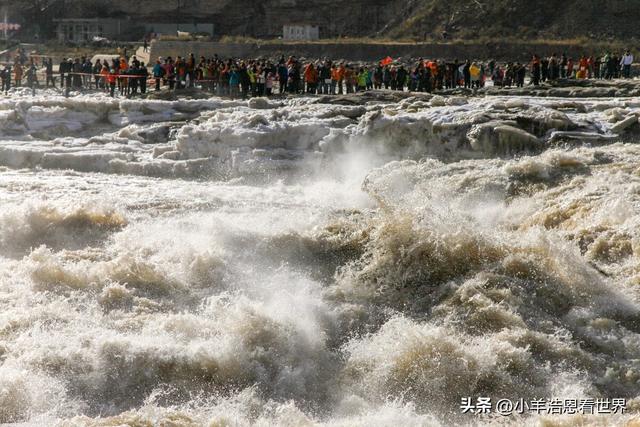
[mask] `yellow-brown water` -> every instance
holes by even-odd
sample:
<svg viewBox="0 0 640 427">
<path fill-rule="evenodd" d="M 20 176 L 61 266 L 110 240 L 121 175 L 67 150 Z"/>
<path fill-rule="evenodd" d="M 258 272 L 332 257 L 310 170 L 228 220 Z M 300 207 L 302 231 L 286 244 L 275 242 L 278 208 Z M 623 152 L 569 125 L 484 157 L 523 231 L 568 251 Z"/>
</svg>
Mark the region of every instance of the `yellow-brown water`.
<svg viewBox="0 0 640 427">
<path fill-rule="evenodd" d="M 301 100 L 256 105 L 218 100 L 169 103 L 47 96 L 36 100 L 16 94 L 12 104 L 5 103 L 0 158 L 0 346 L 0 422 L 68 426 L 247 426 L 251 425 L 410 426 L 493 424 L 510 425 L 620 425 L 634 419 L 640 393 L 640 149 L 632 132 L 614 135 L 609 128 L 637 110 L 636 101 L 499 99 L 421 101 L 351 107 L 315 104 Z M 460 414 L 462 397 L 505 398 L 628 398 L 627 415 L 478 417 Z M 583 132 L 566 145 L 550 142 L 553 131 Z M 599 135 L 596 143 L 585 143 L 589 133 Z"/>
</svg>

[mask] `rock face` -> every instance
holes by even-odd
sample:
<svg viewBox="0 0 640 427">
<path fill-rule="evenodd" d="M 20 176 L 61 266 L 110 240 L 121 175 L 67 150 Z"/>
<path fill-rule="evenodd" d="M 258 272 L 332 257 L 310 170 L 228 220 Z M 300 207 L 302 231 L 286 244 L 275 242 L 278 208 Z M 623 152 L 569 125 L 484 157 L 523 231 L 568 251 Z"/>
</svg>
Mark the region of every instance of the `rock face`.
<svg viewBox="0 0 640 427">
<path fill-rule="evenodd" d="M 116 0 L 107 2 L 94 0 L 64 0 L 65 7 L 51 8 L 51 18 L 68 17 L 126 17 L 143 22 L 199 22 L 214 23 L 216 35 L 264 37 L 274 38 L 282 35 L 283 25 L 294 24 L 309 24 L 321 26 L 321 37 L 353 36 L 360 35 L 372 36 L 400 14 L 404 5 L 405 0 L 361 0 L 345 2 L 338 0 L 314 0 L 310 1 L 292 0 L 169 0 L 165 1 L 149 0 L 132 1 Z M 16 4 L 15 14 L 21 15 L 24 22 L 28 21 L 28 15 L 36 13 L 26 4 Z"/>
<path fill-rule="evenodd" d="M 475 40 L 482 38 L 503 37 L 508 33 L 511 39 L 592 37 L 600 41 L 608 37 L 623 39 L 635 35 L 637 17 L 640 13 L 640 2 L 624 0 L 567 0 L 563 2 L 533 2 L 526 0 L 469 1 L 465 0 L 349 0 L 169 0 L 165 1 L 149 0 L 130 1 L 122 0 L 27 0 L 9 3 L 10 13 L 26 24 L 37 21 L 42 25 L 47 20 L 63 17 L 130 17 L 134 20 L 160 22 L 191 22 L 195 21 L 215 23 L 217 35 L 240 35 L 258 37 L 273 37 L 281 35 L 283 25 L 299 23 L 320 25 L 322 37 L 357 36 L 377 36 L 425 38 L 439 37 L 445 29 L 450 36 Z"/>
</svg>

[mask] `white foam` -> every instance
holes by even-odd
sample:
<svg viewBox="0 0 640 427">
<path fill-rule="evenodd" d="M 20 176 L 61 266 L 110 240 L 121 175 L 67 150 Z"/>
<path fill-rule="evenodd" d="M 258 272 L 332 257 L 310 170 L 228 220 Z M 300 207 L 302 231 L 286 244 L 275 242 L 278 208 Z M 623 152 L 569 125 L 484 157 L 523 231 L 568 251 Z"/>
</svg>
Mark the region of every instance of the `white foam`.
<svg viewBox="0 0 640 427">
<path fill-rule="evenodd" d="M 640 150 L 634 143 L 549 147 L 560 139 L 593 135 L 589 142 L 613 139 L 612 126 L 634 112 L 634 100 L 580 100 L 509 98 L 407 100 L 358 106 L 322 105 L 311 99 L 232 101 L 218 99 L 165 101 L 115 100 L 102 95 L 80 95 L 67 99 L 50 93 L 36 98 L 18 90 L 0 102 L 0 348 L 0 422 L 22 422 L 37 425 L 258 425 L 384 426 L 461 425 L 478 421 L 459 414 L 460 397 L 529 398 L 633 397 L 640 393 L 637 385 L 640 336 L 638 325 L 640 182 L 637 172 Z M 525 415 L 516 422 L 530 426 L 545 420 Z M 620 134 L 632 139 L 634 123 Z"/>
</svg>

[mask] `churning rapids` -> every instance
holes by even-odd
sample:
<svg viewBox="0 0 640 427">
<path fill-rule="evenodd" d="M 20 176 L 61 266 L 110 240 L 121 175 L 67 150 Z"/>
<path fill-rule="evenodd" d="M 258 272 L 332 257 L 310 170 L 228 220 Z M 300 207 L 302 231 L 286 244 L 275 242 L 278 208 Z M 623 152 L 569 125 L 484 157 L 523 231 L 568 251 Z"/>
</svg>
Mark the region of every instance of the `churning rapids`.
<svg viewBox="0 0 640 427">
<path fill-rule="evenodd" d="M 219 99 L 117 100 L 94 94 L 65 98 L 53 93 L 32 97 L 17 90 L 0 102 L 0 422 L 69 426 L 444 426 L 482 423 L 509 425 L 624 423 L 640 408 L 640 98 L 570 98 L 423 96 L 389 100 L 387 95 L 346 98 L 231 101 Z M 627 415 L 499 416 L 461 415 L 461 397 L 505 398 L 628 398 Z"/>
</svg>

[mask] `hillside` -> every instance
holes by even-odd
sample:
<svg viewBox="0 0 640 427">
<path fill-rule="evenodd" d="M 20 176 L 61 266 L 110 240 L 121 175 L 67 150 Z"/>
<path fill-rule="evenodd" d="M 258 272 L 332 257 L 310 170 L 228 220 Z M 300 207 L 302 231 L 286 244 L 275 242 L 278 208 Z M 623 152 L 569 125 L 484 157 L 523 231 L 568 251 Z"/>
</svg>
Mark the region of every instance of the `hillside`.
<svg viewBox="0 0 640 427">
<path fill-rule="evenodd" d="M 340 0 L 180 0 L 139 0 L 134 2 L 127 0 L 32 0 L 14 1 L 0 0 L 0 7 L 7 7 L 12 18 L 28 26 L 38 24 L 44 36 L 52 36 L 52 19 L 63 17 L 130 17 L 136 21 L 173 22 L 211 22 L 215 24 L 217 34 L 272 38 L 281 34 L 282 24 L 297 23 L 308 23 L 321 26 L 321 37 L 379 37 L 423 40 L 440 38 L 445 29 L 451 38 L 471 40 L 486 39 L 562 39 L 583 38 L 624 40 L 635 36 L 637 25 L 635 17 L 640 16 L 640 2 L 636 0 L 574 0 L 535 2 L 528 0 L 352 0 L 347 2 Z"/>
<path fill-rule="evenodd" d="M 419 36 L 426 34 L 432 36 L 444 29 L 457 38 L 469 39 L 486 38 L 502 38 L 526 40 L 532 38 L 557 39 L 567 39 L 587 37 L 592 38 L 627 39 L 637 35 L 637 17 L 640 13 L 640 2 L 633 0 L 574 0 L 533 2 L 529 0 L 456 0 L 440 1 L 436 0 L 418 1 L 407 0 L 407 12 L 398 17 L 398 21 L 388 28 L 387 35 L 396 37 Z"/>
</svg>

